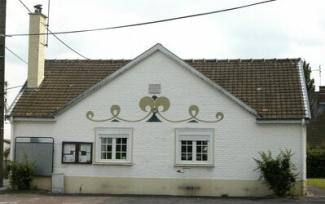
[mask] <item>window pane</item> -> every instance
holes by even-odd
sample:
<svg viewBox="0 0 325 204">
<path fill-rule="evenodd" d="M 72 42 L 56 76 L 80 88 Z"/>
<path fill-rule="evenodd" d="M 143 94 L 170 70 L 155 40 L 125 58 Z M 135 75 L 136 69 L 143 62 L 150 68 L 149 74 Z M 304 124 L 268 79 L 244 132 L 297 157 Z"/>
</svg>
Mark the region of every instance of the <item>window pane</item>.
<svg viewBox="0 0 325 204">
<path fill-rule="evenodd" d="M 122 152 L 122 159 L 126 159 L 127 155 L 125 151 L 123 154 Z"/>
<path fill-rule="evenodd" d="M 196 160 L 199 161 L 207 161 L 208 159 L 208 141 L 196 141 Z"/>
<path fill-rule="evenodd" d="M 117 144 L 125 144 L 127 142 L 127 138 L 117 138 L 116 141 Z"/>
<path fill-rule="evenodd" d="M 120 153 L 116 153 L 116 159 L 121 159 L 121 154 Z"/>
<path fill-rule="evenodd" d="M 124 160 L 128 158 L 126 158 L 127 156 L 127 138 L 116 138 L 116 146 L 115 159 L 120 160 Z"/>
<path fill-rule="evenodd" d="M 107 159 L 112 159 L 112 154 L 113 153 L 109 152 L 107 154 Z"/>
<path fill-rule="evenodd" d="M 80 144 L 79 147 L 78 162 L 85 163 L 90 163 L 91 161 L 91 144 Z"/>
<path fill-rule="evenodd" d="M 104 144 L 112 144 L 112 138 L 110 138 L 102 137 L 101 139 L 101 143 Z"/>
<path fill-rule="evenodd" d="M 187 146 L 187 152 L 192 152 L 192 144 L 188 145 Z"/>
<path fill-rule="evenodd" d="M 108 137 L 104 138 L 104 137 L 102 138 L 101 139 L 101 159 L 112 159 L 112 140 L 114 139 L 110 138 L 106 138 Z"/>
<path fill-rule="evenodd" d="M 182 140 L 181 143 L 181 160 L 186 161 L 191 161 L 192 159 L 192 147 L 193 141 L 186 140 Z"/>
<path fill-rule="evenodd" d="M 207 161 L 208 159 L 208 155 L 207 154 L 203 154 L 205 155 L 201 155 L 203 156 L 202 159 L 203 161 Z"/>
<path fill-rule="evenodd" d="M 183 154 L 182 152 L 181 156 L 181 160 L 187 160 L 186 154 Z"/>
<path fill-rule="evenodd" d="M 69 162 L 73 163 L 77 160 L 75 159 L 76 157 L 76 144 L 64 144 L 63 149 L 63 162 Z"/>
</svg>

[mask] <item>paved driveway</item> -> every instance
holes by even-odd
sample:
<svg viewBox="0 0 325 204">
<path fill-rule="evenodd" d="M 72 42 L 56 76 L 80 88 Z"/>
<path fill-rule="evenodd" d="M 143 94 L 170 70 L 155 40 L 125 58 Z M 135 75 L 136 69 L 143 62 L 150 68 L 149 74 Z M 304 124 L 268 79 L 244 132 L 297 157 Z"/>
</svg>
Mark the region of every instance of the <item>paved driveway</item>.
<svg viewBox="0 0 325 204">
<path fill-rule="evenodd" d="M 178 197 L 170 197 L 148 196 L 70 196 L 53 195 L 43 194 L 20 194 L 22 193 L 15 194 L 11 193 L 7 194 L 0 194 L 0 204 L 56 204 L 60 203 L 65 204 L 119 204 L 183 204 L 187 203 L 192 204 L 196 203 L 209 204 L 269 204 L 273 203 L 282 204 L 316 204 L 325 203 L 325 198 L 321 197 L 307 198 L 295 200 L 285 199 L 245 199 L 223 198 L 200 198 Z"/>
</svg>

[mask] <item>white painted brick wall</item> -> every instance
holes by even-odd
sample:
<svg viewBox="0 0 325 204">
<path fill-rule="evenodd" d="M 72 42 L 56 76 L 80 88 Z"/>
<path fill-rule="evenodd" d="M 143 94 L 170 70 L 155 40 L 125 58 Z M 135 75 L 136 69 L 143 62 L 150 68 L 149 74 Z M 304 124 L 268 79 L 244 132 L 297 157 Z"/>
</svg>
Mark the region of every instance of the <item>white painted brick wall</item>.
<svg viewBox="0 0 325 204">
<path fill-rule="evenodd" d="M 258 179 L 258 173 L 254 171 L 256 165 L 252 158 L 258 156 L 258 152 L 270 150 L 277 154 L 281 148 L 289 148 L 295 153 L 294 160 L 299 172 L 303 172 L 303 130 L 301 125 L 295 124 L 284 124 L 280 125 L 272 124 L 256 124 L 255 117 L 218 91 L 214 89 L 164 55 L 158 52 L 134 67 L 82 101 L 58 117 L 56 123 L 16 122 L 14 136 L 39 136 L 55 138 L 55 160 L 54 169 L 55 173 L 63 173 L 69 176 L 98 176 L 123 177 L 172 178 L 207 178 L 245 180 L 254 180 Z M 61 164 L 61 149 L 62 141 L 94 142 L 94 127 L 134 127 L 133 152 L 133 166 L 85 165 Z M 129 119 L 141 118 L 145 114 L 138 108 L 138 103 L 141 98 L 148 95 L 148 84 L 160 83 L 162 87 L 162 96 L 168 97 L 171 103 L 170 110 L 163 114 L 167 117 L 173 119 L 182 119 L 188 117 L 188 107 L 193 104 L 199 105 L 200 109 L 199 117 L 208 120 L 212 120 L 216 112 L 221 111 L 225 116 L 224 120 L 216 124 L 198 123 L 171 123 L 167 122 L 155 123 L 140 122 L 136 123 L 115 123 L 109 122 L 97 123 L 86 120 L 85 113 L 90 110 L 94 111 L 97 118 L 110 117 L 110 105 L 117 104 L 121 106 L 121 117 Z M 174 167 L 175 155 L 175 128 L 215 128 L 215 167 L 196 167 L 185 169 L 183 174 L 176 172 L 178 168 Z"/>
</svg>

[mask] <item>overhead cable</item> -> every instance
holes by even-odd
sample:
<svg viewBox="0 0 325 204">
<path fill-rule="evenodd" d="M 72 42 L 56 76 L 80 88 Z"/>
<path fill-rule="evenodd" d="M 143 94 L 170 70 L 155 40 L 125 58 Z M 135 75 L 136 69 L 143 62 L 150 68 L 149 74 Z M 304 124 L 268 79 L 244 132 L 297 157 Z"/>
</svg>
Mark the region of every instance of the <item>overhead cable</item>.
<svg viewBox="0 0 325 204">
<path fill-rule="evenodd" d="M 63 31 L 53 32 L 49 34 L 56 35 L 70 34 L 77 33 L 92 32 L 96 31 L 100 31 L 118 29 L 132 27 L 141 26 L 166 22 L 196 17 L 209 15 L 213 14 L 226 12 L 245 8 L 259 5 L 273 2 L 278 0 L 269 0 L 265 1 L 262 1 L 254 3 L 242 5 L 240 6 L 224 9 L 211 11 L 207 12 L 188 15 L 170 18 L 157 20 L 138 23 L 122 25 L 118 26 L 104 27 L 100 28 L 86 29 L 79 30 Z M 47 33 L 20 33 L 16 34 L 10 34 L 4 35 L 7 37 L 25 36 L 34 35 L 47 35 Z"/>
<path fill-rule="evenodd" d="M 66 47 L 81 57 L 85 59 L 89 59 L 90 58 L 86 57 L 79 52 L 74 49 L 61 39 L 54 33 L 49 29 L 48 25 L 45 25 L 47 30 L 47 37 L 49 33 L 50 34 L 54 36 L 52 37 L 54 37 L 61 43 Z M 32 12 L 28 7 L 22 0 L 18 0 L 29 13 L 33 13 Z M 48 43 L 48 38 L 47 40 L 47 45 Z M 49 12 L 48 13 L 49 15 Z"/>
<path fill-rule="evenodd" d="M 26 64 L 28 64 L 26 60 L 25 60 L 17 54 L 12 50 L 10 49 L 6 46 L 5 48 L 12 54 L 21 61 Z"/>
</svg>

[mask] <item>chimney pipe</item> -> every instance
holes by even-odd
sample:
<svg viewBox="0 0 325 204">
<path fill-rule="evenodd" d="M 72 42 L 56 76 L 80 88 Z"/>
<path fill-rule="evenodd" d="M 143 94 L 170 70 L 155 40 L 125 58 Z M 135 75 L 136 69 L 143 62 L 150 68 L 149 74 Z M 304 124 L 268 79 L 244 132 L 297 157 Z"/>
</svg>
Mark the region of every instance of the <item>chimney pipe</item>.
<svg viewBox="0 0 325 204">
<path fill-rule="evenodd" d="M 29 39 L 28 62 L 28 71 L 27 88 L 38 88 L 40 85 L 44 77 L 44 72 L 45 50 L 45 43 L 46 35 L 29 35 Z M 29 33 L 31 34 L 46 33 L 46 16 L 42 12 L 42 5 L 34 5 L 35 10 L 34 13 L 30 13 Z"/>
<path fill-rule="evenodd" d="M 42 5 L 40 4 L 38 4 L 34 6 L 35 10 L 35 13 L 42 13 Z"/>
</svg>

